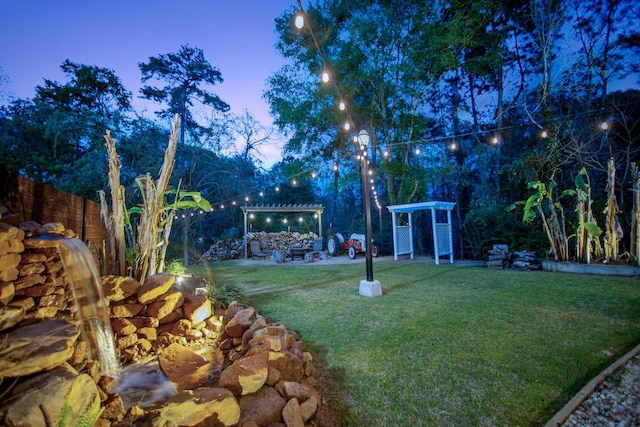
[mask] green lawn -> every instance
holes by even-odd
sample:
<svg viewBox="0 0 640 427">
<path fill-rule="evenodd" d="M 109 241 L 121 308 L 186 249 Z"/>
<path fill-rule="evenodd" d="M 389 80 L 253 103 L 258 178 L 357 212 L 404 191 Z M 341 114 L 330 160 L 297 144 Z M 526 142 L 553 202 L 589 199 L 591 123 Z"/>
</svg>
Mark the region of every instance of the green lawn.
<svg viewBox="0 0 640 427">
<path fill-rule="evenodd" d="M 543 425 L 584 385 L 613 361 L 640 342 L 640 283 L 638 279 L 537 272 L 498 271 L 477 267 L 430 264 L 408 261 L 375 261 L 374 277 L 382 283 L 383 295 L 377 299 L 358 296 L 359 281 L 365 276 L 364 264 L 324 265 L 319 262 L 307 265 L 243 265 L 234 261 L 210 264 L 207 268 L 193 268 L 192 273 L 214 280 L 216 284 L 232 284 L 240 287 L 249 297 L 249 303 L 270 319 L 298 332 L 307 344 L 330 384 L 329 403 L 341 426 L 519 426 Z M 613 351 L 615 358 L 607 358 L 601 350 Z"/>
</svg>

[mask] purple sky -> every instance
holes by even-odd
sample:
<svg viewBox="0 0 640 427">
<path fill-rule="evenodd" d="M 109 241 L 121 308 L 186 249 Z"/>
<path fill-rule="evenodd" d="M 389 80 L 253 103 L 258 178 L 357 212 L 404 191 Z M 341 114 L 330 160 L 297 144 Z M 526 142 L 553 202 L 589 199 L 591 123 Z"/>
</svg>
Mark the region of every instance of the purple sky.
<svg viewBox="0 0 640 427">
<path fill-rule="evenodd" d="M 2 17 L 0 21 L 0 66 L 11 81 L 6 89 L 14 96 L 20 98 L 31 98 L 35 95 L 34 86 L 43 84 L 43 78 L 61 82 L 67 82 L 59 67 L 64 60 L 112 69 L 120 78 L 124 86 L 133 93 L 136 109 L 144 104 L 137 100 L 141 83 L 138 62 L 148 62 L 149 57 L 177 51 L 184 44 L 202 49 L 208 61 L 221 71 L 224 82 L 212 90 L 230 105 L 233 113 L 240 114 L 246 109 L 259 121 L 267 125 L 272 123 L 266 103 L 261 98 L 267 76 L 285 62 L 273 48 L 276 38 L 274 19 L 297 1 L 291 0 L 106 0 L 15 0 L 2 2 Z M 262 147 L 266 167 L 279 160 L 282 141 L 273 141 L 269 147 Z"/>
</svg>

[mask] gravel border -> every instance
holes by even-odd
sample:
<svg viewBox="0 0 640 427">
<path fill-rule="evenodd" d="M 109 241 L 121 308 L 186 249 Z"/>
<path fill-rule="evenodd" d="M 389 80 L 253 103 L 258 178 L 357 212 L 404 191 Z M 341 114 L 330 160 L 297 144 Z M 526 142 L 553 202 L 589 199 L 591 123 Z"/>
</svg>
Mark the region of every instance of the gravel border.
<svg viewBox="0 0 640 427">
<path fill-rule="evenodd" d="M 640 344 L 619 359 L 592 380 L 545 425 L 545 427 L 558 427 L 610 426 L 621 427 L 640 426 Z"/>
</svg>

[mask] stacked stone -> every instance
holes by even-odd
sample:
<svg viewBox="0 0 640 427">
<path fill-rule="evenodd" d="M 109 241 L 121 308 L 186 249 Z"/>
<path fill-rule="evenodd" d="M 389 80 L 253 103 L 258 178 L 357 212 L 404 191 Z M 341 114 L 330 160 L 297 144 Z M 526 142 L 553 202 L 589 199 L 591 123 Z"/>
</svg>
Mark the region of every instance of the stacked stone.
<svg viewBox="0 0 640 427">
<path fill-rule="evenodd" d="M 52 319 L 62 317 L 75 320 L 75 308 L 72 291 L 68 285 L 60 255 L 55 246 L 55 240 L 35 238 L 42 235 L 66 237 L 75 237 L 75 233 L 58 223 L 41 224 L 33 221 L 24 222 L 19 215 L 5 216 L 0 224 L 0 305 L 22 308 L 25 312 L 23 320 L 36 319 Z"/>
<path fill-rule="evenodd" d="M 223 325 L 219 339 L 219 349 L 224 353 L 224 360 L 208 359 L 178 343 L 174 343 L 165 348 L 158 356 L 159 365 L 169 380 L 175 383 L 179 393 L 164 402 L 159 409 L 146 412 L 139 409 L 134 410 L 143 414 L 140 419 L 152 420 L 155 425 L 190 425 L 205 426 L 212 425 L 245 427 L 266 426 L 332 426 L 327 405 L 315 387 L 313 375 L 313 358 L 295 333 L 278 324 L 271 324 L 252 307 L 243 308 L 234 304 L 224 312 L 222 317 Z M 127 422 L 137 421 L 129 418 Z"/>
<path fill-rule="evenodd" d="M 158 274 L 148 277 L 142 286 L 132 277 L 102 276 L 102 284 L 105 297 L 109 302 L 111 325 L 116 337 L 116 348 L 120 359 L 126 362 L 139 360 L 160 352 L 164 348 L 174 343 L 188 345 L 204 338 L 211 338 L 218 332 L 220 325 L 212 315 L 212 305 L 206 295 L 184 294 L 173 287 L 176 277 L 170 274 Z"/>
<path fill-rule="evenodd" d="M 14 379 L 0 382 L 0 425 L 38 425 L 57 424 L 64 408 L 70 404 L 70 425 L 85 422 L 88 415 L 101 415 L 94 425 L 99 427 L 141 425 L 213 425 L 247 427 L 273 425 L 300 426 L 331 426 L 327 406 L 314 386 L 312 357 L 295 333 L 278 324 L 271 324 L 251 307 L 244 308 L 234 304 L 220 315 L 213 315 L 211 303 L 206 296 L 176 289 L 175 275 L 159 274 L 147 278 L 142 285 L 130 277 L 106 276 L 102 278 L 103 291 L 107 301 L 118 354 L 122 362 L 132 362 L 157 355 L 160 368 L 167 378 L 177 385 L 178 394 L 151 410 L 144 410 L 136 406 L 126 409 L 121 396 L 112 390 L 117 380 L 100 375 L 97 364 L 86 360 L 86 345 L 80 338 L 80 331 L 76 324 L 75 302 L 54 241 L 34 238 L 40 234 L 55 234 L 73 238 L 75 233 L 59 224 L 41 224 L 21 221 L 19 217 L 3 217 L 0 227 L 0 332 L 0 378 Z"/>
</svg>

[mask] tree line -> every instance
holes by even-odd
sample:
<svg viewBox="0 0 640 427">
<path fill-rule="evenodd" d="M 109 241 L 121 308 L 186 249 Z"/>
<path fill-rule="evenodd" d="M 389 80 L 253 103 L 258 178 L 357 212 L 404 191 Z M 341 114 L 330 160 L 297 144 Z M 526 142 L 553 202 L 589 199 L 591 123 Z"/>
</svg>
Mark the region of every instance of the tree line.
<svg viewBox="0 0 640 427">
<path fill-rule="evenodd" d="M 265 171 L 257 154 L 273 132 L 253 119 L 250 113 L 231 115 L 227 103 L 215 94 L 215 86 L 223 83 L 222 72 L 208 62 L 202 50 L 187 45 L 139 64 L 143 86 L 139 95 L 159 105 L 155 120 L 132 109 L 132 96 L 112 70 L 66 61 L 61 66 L 67 82 L 44 80 L 33 99 L 11 99 L 0 108 L 0 146 L 5 166 L 74 194 L 96 199 L 98 191 L 107 187 L 107 159 L 103 136 L 107 128 L 116 139 L 122 166 L 121 176 L 132 205 L 136 204 L 135 177 L 158 170 L 169 133 L 168 117 L 179 114 L 182 126 L 171 185 L 199 192 L 213 204 L 214 212 L 176 222 L 175 246 L 188 245 L 195 255 L 214 239 L 238 235 L 243 220 L 238 209 L 228 209 L 230 203 L 323 203 L 330 231 L 362 231 L 362 195 L 353 130 L 367 129 L 371 137 L 371 169 L 375 171 L 374 186 L 381 208 L 374 210 L 374 221 L 379 223 L 377 238 L 388 241 L 390 234 L 383 206 L 429 200 L 456 201 L 456 253 L 480 259 L 491 243 L 507 243 L 514 247 L 544 251 L 546 242 L 538 224 L 524 224 L 519 213 L 502 209 L 529 196 L 529 181 L 569 183 L 584 166 L 590 174 L 595 204 L 604 203 L 607 159 L 615 158 L 620 195 L 620 220 L 629 222 L 631 199 L 623 194 L 632 178 L 632 163 L 638 161 L 638 100 L 638 70 L 640 5 L 630 0 L 541 0 L 521 1 L 327 0 L 289 7 L 274 23 L 279 36 L 275 47 L 289 62 L 269 77 L 264 93 L 279 131 L 288 136 L 282 161 Z M 294 18 L 303 10 L 306 26 L 297 29 Z M 227 150 L 239 138 L 242 148 L 232 153 Z M 328 85 L 319 80 L 324 71 L 330 74 Z M 427 235 L 418 237 L 418 246 L 429 241 Z M 276 229 L 279 225 L 262 223 L 260 227 Z"/>
</svg>

